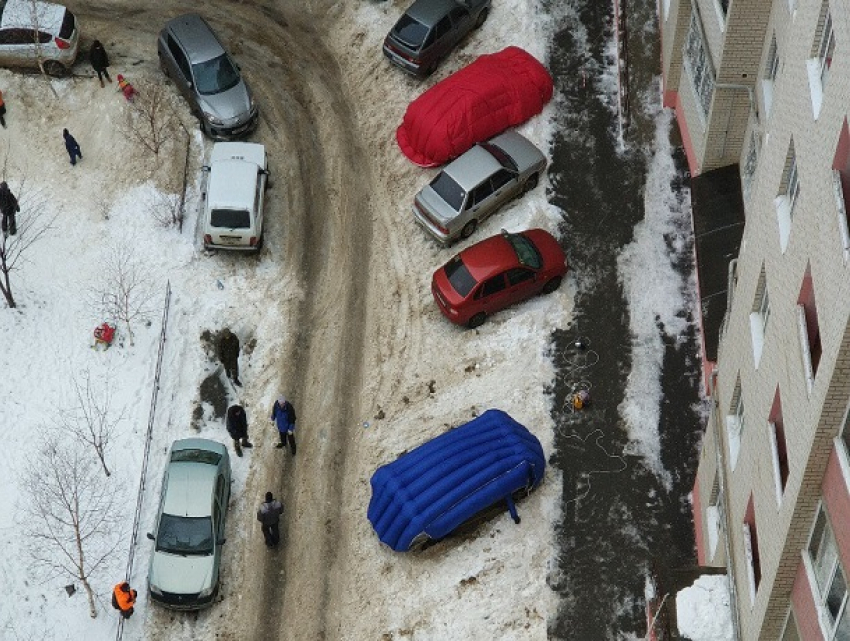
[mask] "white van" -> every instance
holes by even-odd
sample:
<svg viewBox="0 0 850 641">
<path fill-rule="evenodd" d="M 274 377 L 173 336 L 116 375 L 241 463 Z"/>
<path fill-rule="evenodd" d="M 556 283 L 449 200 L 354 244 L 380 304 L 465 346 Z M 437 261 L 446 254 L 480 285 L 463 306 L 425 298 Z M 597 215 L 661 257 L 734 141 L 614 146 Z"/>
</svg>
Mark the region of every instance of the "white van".
<svg viewBox="0 0 850 641">
<path fill-rule="evenodd" d="M 213 147 L 208 166 L 202 168 L 207 175 L 202 193 L 203 209 L 203 241 L 205 249 L 224 249 L 240 251 L 259 251 L 262 245 L 264 194 L 268 181 L 267 156 L 263 144 L 236 142 L 216 142 Z"/>
</svg>

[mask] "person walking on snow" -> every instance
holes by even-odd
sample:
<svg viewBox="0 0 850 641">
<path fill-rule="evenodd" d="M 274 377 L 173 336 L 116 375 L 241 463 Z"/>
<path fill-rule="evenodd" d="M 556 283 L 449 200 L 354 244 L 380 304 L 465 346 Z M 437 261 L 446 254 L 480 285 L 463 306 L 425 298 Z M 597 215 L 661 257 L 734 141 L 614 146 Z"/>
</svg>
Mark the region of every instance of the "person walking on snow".
<svg viewBox="0 0 850 641">
<path fill-rule="evenodd" d="M 138 593 L 135 589 L 131 589 L 129 584 L 125 581 L 115 585 L 113 589 L 112 598 L 112 606 L 120 612 L 121 616 L 125 619 L 129 619 L 134 612 L 134 607 Z"/>
<path fill-rule="evenodd" d="M 287 440 L 290 447 L 293 458 L 296 453 L 296 443 L 294 437 L 296 414 L 293 406 L 284 396 L 280 396 L 274 403 L 271 414 L 271 422 L 276 425 L 280 436 L 280 443 L 275 447 L 280 448 L 285 447 Z"/>
<path fill-rule="evenodd" d="M 257 519 L 261 524 L 261 528 L 265 541 L 267 547 L 275 547 L 279 542 L 279 519 L 283 512 L 283 506 L 281 502 L 273 497 L 272 492 L 267 492 L 265 496 L 265 502 L 262 503 L 257 511 Z"/>
<path fill-rule="evenodd" d="M 16 219 L 16 213 L 21 211 L 17 200 L 10 190 L 6 182 L 4 181 L 0 183 L 0 212 L 2 215 L 2 231 L 5 237 L 10 234 L 14 236 L 17 232 Z"/>
<path fill-rule="evenodd" d="M 63 136 L 65 143 L 65 145 L 70 157 L 70 163 L 72 166 L 76 164 L 76 158 L 82 159 L 83 158 L 80 147 L 76 140 L 69 132 L 66 127 L 63 131 Z"/>
<path fill-rule="evenodd" d="M 244 409 L 241 405 L 237 404 L 228 408 L 226 415 L 226 428 L 233 441 L 237 456 L 243 456 L 242 447 L 249 448 L 254 446 L 248 441 L 248 432 L 247 417 Z"/>
<path fill-rule="evenodd" d="M 241 386 L 241 382 L 239 379 L 238 361 L 240 349 L 240 345 L 238 337 L 231 332 L 229 328 L 225 328 L 221 331 L 218 343 L 218 356 L 224 367 L 227 377 L 237 386 Z"/>
<path fill-rule="evenodd" d="M 103 78 L 105 77 L 107 81 L 111 83 L 112 81 L 107 70 L 109 66 L 109 61 L 107 53 L 102 43 L 98 40 L 93 41 L 90 51 L 90 62 L 93 68 L 97 72 L 98 79 L 102 88 L 105 86 Z"/>
</svg>

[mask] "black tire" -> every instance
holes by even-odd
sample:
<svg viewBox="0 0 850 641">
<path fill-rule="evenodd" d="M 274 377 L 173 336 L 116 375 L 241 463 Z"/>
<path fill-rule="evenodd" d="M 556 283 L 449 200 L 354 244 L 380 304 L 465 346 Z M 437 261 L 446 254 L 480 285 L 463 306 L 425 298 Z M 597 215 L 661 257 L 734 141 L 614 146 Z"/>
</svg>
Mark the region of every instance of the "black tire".
<svg viewBox="0 0 850 641">
<path fill-rule="evenodd" d="M 468 238 L 477 230 L 477 220 L 472 219 L 464 226 L 461 231 L 461 236 L 464 240 Z"/>
<path fill-rule="evenodd" d="M 436 71 L 439 65 L 440 60 L 434 60 L 426 69 L 424 75 L 426 77 L 433 75 Z"/>
<path fill-rule="evenodd" d="M 53 60 L 48 60 L 43 63 L 44 72 L 48 75 L 54 77 L 60 77 L 66 75 L 66 68 L 62 64 L 57 61 Z"/>
<path fill-rule="evenodd" d="M 558 276 L 553 278 L 546 283 L 543 288 L 542 291 L 543 294 L 550 294 L 557 290 L 560 286 L 562 281 L 562 276 Z"/>
<path fill-rule="evenodd" d="M 485 322 L 486 318 L 486 314 L 484 312 L 480 312 L 471 318 L 470 318 L 466 326 L 470 329 L 474 329 L 481 326 Z"/>
<path fill-rule="evenodd" d="M 485 8 L 479 15 L 475 27 L 478 28 L 482 26 L 486 20 L 488 16 L 489 10 Z"/>
<path fill-rule="evenodd" d="M 525 183 L 523 189 L 524 192 L 527 192 L 533 189 L 538 185 L 539 179 L 539 173 L 535 173 L 530 176 Z"/>
</svg>

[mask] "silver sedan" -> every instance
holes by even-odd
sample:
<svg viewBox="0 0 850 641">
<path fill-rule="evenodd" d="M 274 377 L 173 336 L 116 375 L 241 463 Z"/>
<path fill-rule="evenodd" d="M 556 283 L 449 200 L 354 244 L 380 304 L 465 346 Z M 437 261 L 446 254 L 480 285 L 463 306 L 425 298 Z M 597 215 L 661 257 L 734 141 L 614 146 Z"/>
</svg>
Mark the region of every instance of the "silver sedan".
<svg viewBox="0 0 850 641">
<path fill-rule="evenodd" d="M 437 240 L 446 246 L 459 238 L 467 238 L 473 234 L 481 221 L 496 211 L 513 198 L 535 187 L 546 164 L 546 157 L 532 143 L 515 131 L 509 130 L 485 142 L 479 143 L 445 167 L 435 178 L 416 195 L 413 210 L 415 219 Z"/>
</svg>

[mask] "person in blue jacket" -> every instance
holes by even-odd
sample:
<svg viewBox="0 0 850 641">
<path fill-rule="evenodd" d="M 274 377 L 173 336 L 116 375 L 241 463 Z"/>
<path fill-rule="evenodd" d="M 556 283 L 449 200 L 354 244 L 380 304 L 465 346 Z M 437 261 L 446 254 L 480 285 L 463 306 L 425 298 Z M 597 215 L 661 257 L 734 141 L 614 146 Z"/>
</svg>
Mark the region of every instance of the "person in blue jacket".
<svg viewBox="0 0 850 641">
<path fill-rule="evenodd" d="M 271 414 L 271 422 L 276 425 L 280 436 L 280 443 L 275 447 L 282 448 L 288 443 L 293 457 L 296 453 L 296 443 L 294 438 L 294 434 L 296 419 L 296 414 L 293 406 L 284 396 L 280 396 L 274 403 Z"/>
</svg>

